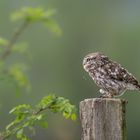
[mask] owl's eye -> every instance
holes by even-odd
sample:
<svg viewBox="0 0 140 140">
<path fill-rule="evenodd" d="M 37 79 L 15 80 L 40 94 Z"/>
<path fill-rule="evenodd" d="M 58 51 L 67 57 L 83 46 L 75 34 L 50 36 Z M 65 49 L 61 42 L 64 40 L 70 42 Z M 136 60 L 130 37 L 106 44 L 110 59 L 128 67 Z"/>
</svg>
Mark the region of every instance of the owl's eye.
<svg viewBox="0 0 140 140">
<path fill-rule="evenodd" d="M 87 61 L 88 62 L 92 59 L 88 58 Z"/>
</svg>

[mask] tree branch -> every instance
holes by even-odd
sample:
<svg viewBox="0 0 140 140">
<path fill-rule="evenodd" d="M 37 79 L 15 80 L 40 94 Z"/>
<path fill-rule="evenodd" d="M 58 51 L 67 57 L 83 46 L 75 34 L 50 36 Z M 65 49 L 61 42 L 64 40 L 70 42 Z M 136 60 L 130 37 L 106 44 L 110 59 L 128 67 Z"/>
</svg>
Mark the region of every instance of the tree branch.
<svg viewBox="0 0 140 140">
<path fill-rule="evenodd" d="M 37 111 L 36 112 L 32 112 L 31 111 L 30 116 L 34 115 L 38 115 L 42 113 L 44 111 L 45 111 L 51 107 L 44 107 L 46 108 L 41 108 Z M 11 136 L 11 133 L 3 132 L 3 133 L 4 134 L 0 133 L 0 140 L 5 140 Z M 14 131 L 12 133 L 16 133 L 18 130 L 22 128 L 22 125 L 28 120 L 24 120 L 26 121 L 22 122 L 22 124 L 20 124 L 17 126 L 15 126 L 15 129 L 14 127 L 12 131 Z"/>
<path fill-rule="evenodd" d="M 6 46 L 5 50 L 1 56 L 0 59 L 2 60 L 6 60 L 7 58 L 11 53 L 12 49 L 14 45 L 17 41 L 19 37 L 27 27 L 29 24 L 30 23 L 26 21 L 20 26 L 22 27 L 20 27 L 16 30 L 8 44 Z"/>
</svg>

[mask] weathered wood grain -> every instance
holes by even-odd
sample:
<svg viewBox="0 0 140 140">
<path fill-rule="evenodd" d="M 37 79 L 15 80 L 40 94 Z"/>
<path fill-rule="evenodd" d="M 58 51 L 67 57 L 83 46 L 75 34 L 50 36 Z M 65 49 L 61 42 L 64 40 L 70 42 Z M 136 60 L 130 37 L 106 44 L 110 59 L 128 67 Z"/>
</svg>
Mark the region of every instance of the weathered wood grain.
<svg viewBox="0 0 140 140">
<path fill-rule="evenodd" d="M 127 101 L 121 99 L 107 98 L 95 98 L 91 99 L 85 99 L 85 100 L 80 102 L 80 116 L 82 128 L 82 140 L 126 140 L 126 122 L 125 118 L 126 106 Z"/>
</svg>

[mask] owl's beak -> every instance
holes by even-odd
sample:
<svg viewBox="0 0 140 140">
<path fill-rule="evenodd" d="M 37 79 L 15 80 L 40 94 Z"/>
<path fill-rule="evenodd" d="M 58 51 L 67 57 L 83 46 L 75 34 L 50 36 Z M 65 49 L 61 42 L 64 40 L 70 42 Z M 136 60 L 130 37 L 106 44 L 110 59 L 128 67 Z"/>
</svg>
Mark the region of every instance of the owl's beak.
<svg viewBox="0 0 140 140">
<path fill-rule="evenodd" d="M 86 62 L 85 58 L 83 61 L 83 66 L 85 66 Z"/>
<path fill-rule="evenodd" d="M 83 67 L 85 70 L 86 72 L 87 70 L 87 64 L 85 58 L 83 61 Z"/>
</svg>

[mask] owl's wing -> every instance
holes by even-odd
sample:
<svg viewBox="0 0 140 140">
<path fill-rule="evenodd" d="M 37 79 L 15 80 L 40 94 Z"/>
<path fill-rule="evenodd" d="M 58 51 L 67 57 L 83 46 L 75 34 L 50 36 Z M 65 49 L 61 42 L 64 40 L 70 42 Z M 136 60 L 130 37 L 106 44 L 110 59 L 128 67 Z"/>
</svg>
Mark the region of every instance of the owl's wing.
<svg viewBox="0 0 140 140">
<path fill-rule="evenodd" d="M 138 82 L 135 77 L 124 68 L 119 64 L 116 62 L 111 61 L 110 63 L 106 64 L 105 69 L 106 67 L 106 70 L 109 76 L 109 78 L 114 79 L 118 81 L 122 81 L 126 83 L 132 84 L 137 86 L 138 84 Z"/>
</svg>

